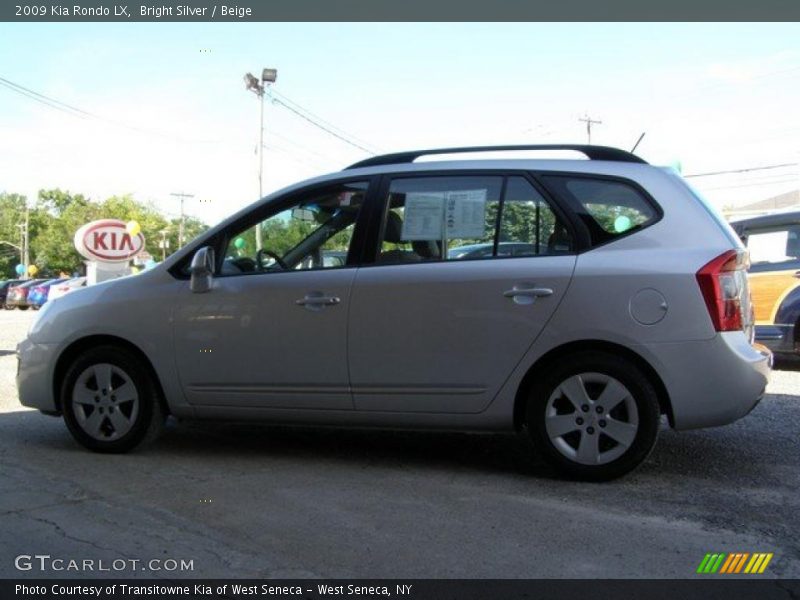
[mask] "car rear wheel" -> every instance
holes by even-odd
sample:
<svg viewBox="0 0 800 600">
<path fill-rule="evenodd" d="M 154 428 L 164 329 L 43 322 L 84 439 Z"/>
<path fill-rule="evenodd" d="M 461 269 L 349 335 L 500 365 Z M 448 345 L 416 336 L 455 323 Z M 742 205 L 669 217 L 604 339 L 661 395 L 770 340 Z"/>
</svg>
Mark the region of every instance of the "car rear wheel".
<svg viewBox="0 0 800 600">
<path fill-rule="evenodd" d="M 163 429 L 165 415 L 159 389 L 149 369 L 137 355 L 125 349 L 114 346 L 99 346 L 83 353 L 76 358 L 67 371 L 61 386 L 61 406 L 66 425 L 75 439 L 88 449 L 99 452 L 112 453 L 126 452 L 145 442 L 155 440 Z"/>
<path fill-rule="evenodd" d="M 630 361 L 613 355 L 599 352 L 585 352 L 563 359 L 549 368 L 546 375 L 533 386 L 527 407 L 527 426 L 536 449 L 547 461 L 565 475 L 581 479 L 597 481 L 612 479 L 628 473 L 644 461 L 654 446 L 658 434 L 660 411 L 656 392 L 646 376 Z"/>
</svg>

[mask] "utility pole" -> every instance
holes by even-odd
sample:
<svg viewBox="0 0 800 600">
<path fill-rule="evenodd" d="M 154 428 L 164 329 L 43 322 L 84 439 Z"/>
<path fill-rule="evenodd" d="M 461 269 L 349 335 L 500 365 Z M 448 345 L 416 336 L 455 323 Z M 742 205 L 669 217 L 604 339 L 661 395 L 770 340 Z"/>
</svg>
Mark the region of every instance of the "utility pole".
<svg viewBox="0 0 800 600">
<path fill-rule="evenodd" d="M 591 145 L 591 131 L 592 125 L 596 124 L 598 125 L 603 123 L 599 120 L 594 120 L 587 115 L 583 118 L 579 118 L 578 120 L 586 123 L 587 137 L 587 143 Z"/>
<path fill-rule="evenodd" d="M 168 232 L 169 231 L 165 229 L 160 232 L 162 237 L 160 247 L 161 245 L 162 253 L 162 262 L 165 260 L 166 256 L 167 241 L 166 236 Z"/>
<path fill-rule="evenodd" d="M 27 276 L 30 260 L 29 235 L 29 209 L 26 201 L 25 217 L 24 234 L 24 262 Z"/>
<path fill-rule="evenodd" d="M 258 96 L 260 103 L 260 115 L 259 140 L 257 152 L 259 164 L 258 174 L 259 192 L 259 199 L 263 197 L 263 164 L 264 132 L 264 100 L 265 90 L 268 89 L 269 85 L 275 82 L 277 77 L 277 69 L 263 68 L 261 81 L 249 72 L 244 77 L 246 89 L 253 92 Z M 262 250 L 262 231 L 260 225 L 255 226 L 256 250 Z"/>
<path fill-rule="evenodd" d="M 24 222 L 17 225 L 20 229 L 20 240 L 21 244 L 20 249 L 20 255 L 21 263 L 24 267 L 24 273 L 21 275 L 23 279 L 27 279 L 29 276 L 28 270 L 29 266 L 29 210 L 26 200 L 25 214 L 25 218 Z"/>
<path fill-rule="evenodd" d="M 184 202 L 186 198 L 192 198 L 195 196 L 192 194 L 188 194 L 182 192 L 178 193 L 172 193 L 169 195 L 180 198 L 180 217 L 178 237 L 178 248 L 182 247 L 184 243 L 184 227 L 185 217 L 184 206 Z"/>
</svg>

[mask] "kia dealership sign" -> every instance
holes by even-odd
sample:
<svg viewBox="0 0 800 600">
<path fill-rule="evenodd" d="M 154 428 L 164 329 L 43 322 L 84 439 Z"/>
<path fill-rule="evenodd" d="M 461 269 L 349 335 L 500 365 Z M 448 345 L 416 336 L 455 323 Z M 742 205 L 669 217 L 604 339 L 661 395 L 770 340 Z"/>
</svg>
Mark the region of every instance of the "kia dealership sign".
<svg viewBox="0 0 800 600">
<path fill-rule="evenodd" d="M 75 233 L 74 244 L 77 251 L 87 259 L 100 262 L 111 263 L 126 262 L 141 252 L 144 248 L 145 240 L 143 234 L 132 235 L 127 231 L 125 222 L 114 219 L 104 219 L 91 222 L 83 226 Z"/>
</svg>

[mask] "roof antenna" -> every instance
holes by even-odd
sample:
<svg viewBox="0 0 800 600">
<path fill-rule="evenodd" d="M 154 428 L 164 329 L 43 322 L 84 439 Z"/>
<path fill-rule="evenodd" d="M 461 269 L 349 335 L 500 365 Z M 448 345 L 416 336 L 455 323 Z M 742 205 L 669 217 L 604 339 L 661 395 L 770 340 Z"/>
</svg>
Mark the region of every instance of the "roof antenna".
<svg viewBox="0 0 800 600">
<path fill-rule="evenodd" d="M 646 133 L 647 132 L 642 132 L 642 134 L 641 134 L 633 147 L 630 152 L 633 153 L 636 149 L 642 140 Z"/>
</svg>

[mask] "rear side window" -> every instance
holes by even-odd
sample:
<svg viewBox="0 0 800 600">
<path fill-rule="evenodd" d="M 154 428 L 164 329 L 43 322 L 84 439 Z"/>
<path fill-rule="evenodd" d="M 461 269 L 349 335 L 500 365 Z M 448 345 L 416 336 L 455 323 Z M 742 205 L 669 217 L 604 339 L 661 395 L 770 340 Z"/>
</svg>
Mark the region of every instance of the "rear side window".
<svg viewBox="0 0 800 600">
<path fill-rule="evenodd" d="M 492 176 L 454 175 L 449 176 L 401 177 L 391 180 L 386 203 L 380 248 L 377 263 L 387 264 L 508 257 L 527 257 L 570 253 L 573 248 L 572 236 L 558 219 L 542 195 L 522 176 Z"/>
<path fill-rule="evenodd" d="M 620 181 L 580 176 L 545 175 L 544 179 L 553 192 L 567 201 L 586 226 L 589 232 L 592 246 L 599 245 L 615 238 L 643 228 L 659 219 L 659 214 L 654 205 L 634 186 Z"/>
</svg>

